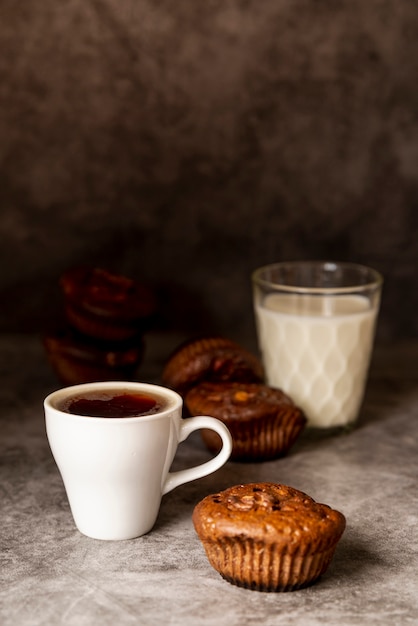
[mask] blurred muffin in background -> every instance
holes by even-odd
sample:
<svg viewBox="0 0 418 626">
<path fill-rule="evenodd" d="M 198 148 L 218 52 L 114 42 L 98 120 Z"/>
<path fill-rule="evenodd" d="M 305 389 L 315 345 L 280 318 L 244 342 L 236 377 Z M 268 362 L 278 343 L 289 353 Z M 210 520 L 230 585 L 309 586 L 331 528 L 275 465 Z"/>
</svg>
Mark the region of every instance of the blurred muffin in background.
<svg viewBox="0 0 418 626">
<path fill-rule="evenodd" d="M 136 337 L 148 329 L 151 320 L 156 311 L 156 300 L 154 294 L 150 288 L 144 284 L 121 275 L 111 273 L 101 268 L 76 267 L 69 270 L 62 275 L 59 282 L 64 300 L 64 312 L 69 324 L 81 333 L 89 337 L 104 341 L 122 341 Z"/>
<path fill-rule="evenodd" d="M 211 336 L 189 340 L 180 345 L 168 358 L 163 369 L 162 376 L 162 383 L 184 396 L 193 387 L 202 381 L 221 382 L 237 381 L 242 382 L 261 382 L 263 378 L 263 370 L 261 362 L 257 356 L 251 353 L 237 343 L 225 337 Z"/>
<path fill-rule="evenodd" d="M 138 369 L 142 362 L 145 350 L 145 340 L 144 335 L 150 327 L 157 312 L 157 301 L 152 289 L 141 282 L 118 274 L 114 274 L 103 268 L 90 268 L 83 265 L 66 270 L 59 279 L 63 308 L 62 319 L 56 320 L 57 324 L 55 328 L 47 330 L 43 336 L 43 345 L 48 359 L 59 380 L 65 384 L 73 384 L 109 380 L 134 380 Z"/>
<path fill-rule="evenodd" d="M 145 349 L 145 343 L 142 336 L 127 342 L 108 343 L 92 340 L 80 335 L 67 326 L 45 333 L 43 337 L 43 344 L 49 363 L 60 381 L 67 385 L 78 384 L 84 382 L 93 382 L 111 380 L 133 380 L 142 361 Z"/>
</svg>

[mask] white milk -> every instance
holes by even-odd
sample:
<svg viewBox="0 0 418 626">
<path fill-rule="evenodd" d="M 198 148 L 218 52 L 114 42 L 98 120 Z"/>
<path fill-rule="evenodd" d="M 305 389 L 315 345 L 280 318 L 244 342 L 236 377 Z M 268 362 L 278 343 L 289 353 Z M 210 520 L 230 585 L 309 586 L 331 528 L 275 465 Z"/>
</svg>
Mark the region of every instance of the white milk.
<svg viewBox="0 0 418 626">
<path fill-rule="evenodd" d="M 372 349 L 377 308 L 371 308 L 368 298 L 353 295 L 341 296 L 326 296 L 269 294 L 265 298 L 262 305 L 257 305 L 255 310 L 258 336 L 268 384 L 281 389 L 289 395 L 305 412 L 309 425 L 322 428 L 347 425 L 356 420 L 362 402 Z"/>
</svg>

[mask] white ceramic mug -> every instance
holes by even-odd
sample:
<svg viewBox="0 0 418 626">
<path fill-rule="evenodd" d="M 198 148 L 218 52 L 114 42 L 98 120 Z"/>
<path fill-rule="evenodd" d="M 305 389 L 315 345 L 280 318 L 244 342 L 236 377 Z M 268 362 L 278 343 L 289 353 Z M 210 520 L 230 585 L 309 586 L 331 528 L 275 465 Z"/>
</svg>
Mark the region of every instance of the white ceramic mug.
<svg viewBox="0 0 418 626">
<path fill-rule="evenodd" d="M 162 496 L 181 484 L 203 477 L 219 469 L 229 458 L 232 447 L 231 435 L 225 425 L 215 418 L 204 416 L 182 419 L 182 397 L 172 390 L 152 384 L 133 382 L 102 382 L 82 384 L 61 389 L 50 394 L 44 401 L 47 437 L 55 460 L 62 477 L 76 526 L 84 534 L 96 539 L 115 540 L 131 539 L 143 535 L 152 529 L 158 514 Z M 155 396 L 163 401 L 163 407 L 154 414 L 133 417 L 93 417 L 69 413 L 64 407 L 69 400 L 94 392 L 105 392 L 109 390 L 131 394 L 143 394 Z M 214 458 L 200 465 L 176 472 L 169 471 L 179 443 L 186 439 L 193 431 L 205 428 L 216 431 L 222 439 L 222 449 Z"/>
</svg>

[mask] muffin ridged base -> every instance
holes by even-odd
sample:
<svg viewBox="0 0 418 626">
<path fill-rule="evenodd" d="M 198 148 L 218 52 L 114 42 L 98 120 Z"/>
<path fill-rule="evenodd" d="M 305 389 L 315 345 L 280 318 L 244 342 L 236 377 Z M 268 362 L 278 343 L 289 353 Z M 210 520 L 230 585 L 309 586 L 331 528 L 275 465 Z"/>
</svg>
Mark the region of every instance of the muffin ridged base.
<svg viewBox="0 0 418 626">
<path fill-rule="evenodd" d="M 313 583 L 327 570 L 336 548 L 336 544 L 334 543 L 313 554 L 305 551 L 291 554 L 280 550 L 275 543 L 267 546 L 263 543 L 250 540 L 240 541 L 236 539 L 225 539 L 217 543 L 209 542 L 202 542 L 209 561 L 212 566 L 224 579 L 232 584 L 249 589 L 267 592 L 281 592 L 297 590 L 308 586 Z"/>
</svg>

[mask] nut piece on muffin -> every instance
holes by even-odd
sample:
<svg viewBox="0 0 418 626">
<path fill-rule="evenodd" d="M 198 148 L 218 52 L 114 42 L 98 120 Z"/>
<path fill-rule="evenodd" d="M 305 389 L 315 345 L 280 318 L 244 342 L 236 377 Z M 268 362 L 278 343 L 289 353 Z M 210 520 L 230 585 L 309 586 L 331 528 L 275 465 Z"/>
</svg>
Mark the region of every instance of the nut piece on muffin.
<svg viewBox="0 0 418 626">
<path fill-rule="evenodd" d="M 291 399 L 280 390 L 272 388 L 261 383 L 218 382 L 202 382 L 187 393 L 185 397 L 185 403 L 190 415 L 209 415 L 219 419 L 229 428 L 233 441 L 233 447 L 230 459 L 234 461 L 245 461 L 249 462 L 264 461 L 285 455 L 300 435 L 306 424 L 306 418 L 302 410 L 295 405 Z M 209 450 L 216 453 L 220 448 L 220 440 L 217 434 L 208 430 L 202 430 L 202 438 Z"/>
<path fill-rule="evenodd" d="M 162 373 L 162 383 L 184 396 L 190 389 L 201 381 L 226 382 L 230 381 L 261 382 L 263 378 L 263 369 L 260 359 L 235 342 L 227 338 L 214 336 L 216 337 L 205 337 L 187 341 L 177 348 L 168 359 Z"/>
<path fill-rule="evenodd" d="M 305 493 L 285 485 L 270 483 L 252 483 L 233 486 L 221 492 L 207 496 L 195 506 L 193 513 L 193 524 L 211 565 L 225 580 L 240 587 L 267 592 L 290 591 L 305 587 L 313 583 L 327 570 L 346 525 L 345 515 L 324 504 L 318 503 Z"/>
</svg>

